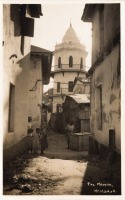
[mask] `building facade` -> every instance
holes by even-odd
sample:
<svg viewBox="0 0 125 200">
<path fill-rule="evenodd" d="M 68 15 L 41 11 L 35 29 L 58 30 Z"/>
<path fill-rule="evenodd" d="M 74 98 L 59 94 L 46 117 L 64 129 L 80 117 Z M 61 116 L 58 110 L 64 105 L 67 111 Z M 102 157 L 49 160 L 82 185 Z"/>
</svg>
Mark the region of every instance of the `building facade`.
<svg viewBox="0 0 125 200">
<path fill-rule="evenodd" d="M 74 94 L 90 94 L 90 79 L 86 78 L 78 77 L 76 77 L 74 81 L 73 95 Z"/>
<path fill-rule="evenodd" d="M 91 147 L 90 145 L 91 152 L 96 152 L 104 153 L 105 155 L 109 154 L 110 150 L 116 153 L 115 155 L 120 155 L 121 149 L 121 129 L 120 131 L 121 122 L 120 109 L 121 111 L 120 100 L 120 4 L 86 4 L 83 14 L 82 19 L 85 22 L 92 22 L 92 65 L 88 72 L 88 75 L 91 79 L 90 83 L 91 99 L 91 126 L 90 124 L 92 137 L 91 138 Z"/>
<path fill-rule="evenodd" d="M 43 120 L 44 122 L 43 115 L 43 111 L 42 107 L 43 99 L 43 86 L 48 84 L 49 83 L 50 75 L 52 60 L 52 52 L 42 48 L 31 45 L 30 60 L 29 78 L 29 82 L 28 86 L 29 90 L 29 117 L 32 117 L 32 125 L 35 131 L 36 128 L 41 128 L 42 124 Z"/>
<path fill-rule="evenodd" d="M 51 72 L 51 75 L 54 79 L 53 101 L 53 113 L 56 113 L 58 108 L 57 107 L 63 103 L 66 95 L 74 93 L 73 92 L 73 85 L 75 77 L 82 76 L 82 77 L 86 77 L 86 67 L 85 69 L 86 63 L 86 59 L 87 53 L 84 45 L 81 44 L 71 24 L 70 25 L 70 26 L 66 32 L 62 40 L 62 43 L 56 45 L 55 47 L 54 56 L 55 60 L 54 71 Z"/>
<path fill-rule="evenodd" d="M 67 95 L 64 103 L 63 104 L 63 113 L 65 121 L 65 126 L 72 121 L 74 123 L 75 129 L 75 133 L 79 133 L 90 132 L 90 94 L 86 94 L 88 93 L 84 94 L 79 94 Z"/>
<path fill-rule="evenodd" d="M 4 82 L 3 89 L 3 148 L 3 157 L 5 162 L 13 158 L 21 153 L 26 150 L 27 146 L 27 142 L 26 135 L 27 137 L 28 114 L 28 93 L 29 95 L 28 86 L 29 79 L 30 57 L 30 39 L 34 34 L 34 18 L 38 18 L 42 15 L 41 10 L 41 5 L 37 4 L 31 5 L 33 4 L 3 4 L 3 84 Z"/>
</svg>

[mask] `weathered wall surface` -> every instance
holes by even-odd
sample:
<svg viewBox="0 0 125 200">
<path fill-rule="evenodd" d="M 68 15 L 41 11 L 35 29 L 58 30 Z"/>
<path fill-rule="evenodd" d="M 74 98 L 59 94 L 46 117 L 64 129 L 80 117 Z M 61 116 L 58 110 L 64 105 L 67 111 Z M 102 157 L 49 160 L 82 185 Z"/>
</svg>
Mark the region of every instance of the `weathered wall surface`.
<svg viewBox="0 0 125 200">
<path fill-rule="evenodd" d="M 98 7 L 95 12 L 92 20 L 92 57 L 92 64 L 96 61 L 99 56 L 100 53 L 108 53 L 105 51 L 109 50 L 107 48 L 112 45 L 112 41 L 114 36 L 119 32 L 120 28 L 120 12 L 119 5 L 117 4 L 105 4 L 104 8 L 104 12 L 102 15 L 102 19 L 100 23 L 100 13 Z M 101 37 L 101 32 L 103 32 L 102 36 Z M 102 42 L 103 44 L 103 45 L 101 44 Z M 102 48 L 100 47 L 103 46 Z M 100 26 L 101 24 L 101 28 Z"/>
<path fill-rule="evenodd" d="M 98 54 L 100 51 L 100 42 L 99 37 L 100 39 L 99 24 L 99 11 L 95 12 L 95 13 L 92 20 L 92 64 L 96 61 Z"/>
<path fill-rule="evenodd" d="M 28 80 L 29 62 L 30 42 L 30 38 L 26 37 L 25 36 L 24 45 L 24 55 L 22 55 L 21 50 L 21 36 L 15 36 L 15 26 L 14 22 L 10 19 L 11 14 L 10 11 L 10 5 L 3 5 L 3 31 L 4 35 L 3 39 L 4 41 L 3 54 L 3 65 L 4 63 L 3 72 L 3 84 L 4 82 L 3 89 L 4 92 L 3 97 L 3 103 L 4 101 L 3 110 L 4 114 L 3 119 L 3 128 L 4 156 L 5 160 L 9 152 L 9 158 L 14 155 L 10 148 L 14 146 L 17 142 L 24 140 L 27 134 L 27 127 L 28 105 Z M 14 102 L 15 107 L 14 114 L 14 131 L 12 132 L 8 132 L 9 109 L 9 95 L 10 83 L 12 83 L 15 87 L 15 104 Z M 17 14 L 16 25 L 19 26 L 19 19 Z M 21 147 L 19 147 L 25 149 L 25 146 Z M 17 56 L 12 56 L 14 54 Z M 16 148 L 15 151 L 16 153 Z M 18 148 L 17 151 L 18 153 Z"/>
<path fill-rule="evenodd" d="M 118 72 L 120 68 L 119 55 L 119 45 L 117 45 L 114 49 L 105 59 L 96 69 L 93 74 L 91 78 L 91 88 L 92 92 L 91 97 L 91 132 L 94 136 L 97 141 L 103 144 L 108 146 L 109 142 L 109 129 L 112 128 L 115 130 L 115 134 L 116 140 L 115 138 L 116 144 L 116 149 L 119 153 L 120 151 L 120 147 L 121 141 L 120 143 L 121 138 L 120 121 L 120 82 L 119 77 L 120 79 Z M 102 86 L 102 130 L 99 130 L 98 127 L 99 120 L 98 117 L 98 92 L 97 94 L 98 89 L 97 85 L 99 84 L 103 85 Z"/>
<path fill-rule="evenodd" d="M 32 91 L 29 91 L 29 116 L 33 117 L 32 118 L 32 123 L 34 130 L 39 127 L 41 126 L 41 115 L 42 95 L 43 86 L 42 79 L 42 72 L 41 67 L 42 69 L 41 62 L 41 57 L 31 56 L 30 68 L 29 73 L 29 81 L 28 90 L 31 90 L 32 88 Z M 37 80 L 42 80 L 37 82 L 36 82 Z M 34 87 L 35 86 L 37 87 Z"/>
<path fill-rule="evenodd" d="M 107 47 L 111 42 L 113 38 L 120 30 L 120 4 L 108 4 L 107 6 L 107 3 L 105 7 L 104 20 L 104 25 L 106 28 L 104 30 L 104 35 L 105 35 L 104 39 L 105 47 Z"/>
<path fill-rule="evenodd" d="M 100 3 L 96 8 L 92 20 L 92 57 L 91 80 L 90 85 L 91 91 L 91 126 L 90 124 L 92 134 L 94 139 L 99 143 L 108 147 L 109 147 L 109 129 L 114 129 L 115 135 L 115 150 L 120 153 L 121 149 L 121 139 L 120 120 L 121 122 L 120 115 L 120 42 L 119 44 L 120 36 L 120 4 L 104 4 L 104 8 Z"/>
</svg>

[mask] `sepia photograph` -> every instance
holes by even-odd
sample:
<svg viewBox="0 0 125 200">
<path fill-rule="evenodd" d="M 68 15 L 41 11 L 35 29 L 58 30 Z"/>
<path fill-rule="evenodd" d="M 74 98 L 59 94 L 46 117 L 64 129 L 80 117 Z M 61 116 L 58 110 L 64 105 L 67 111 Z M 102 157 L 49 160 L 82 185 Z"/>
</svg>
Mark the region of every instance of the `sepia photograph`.
<svg viewBox="0 0 125 200">
<path fill-rule="evenodd" d="M 36 2 L 24 1 L 2 1 L 1 7 L 2 13 L 2 47 L 3 71 L 2 86 L 3 96 L 2 144 L 2 177 L 2 197 L 17 197 L 25 196 L 29 198 L 33 195 L 37 196 L 42 199 L 48 196 L 51 200 L 56 194 L 57 200 L 64 197 L 74 199 L 84 199 L 90 196 L 90 199 L 97 197 L 101 199 L 109 196 L 109 199 L 121 199 L 124 192 L 123 188 L 122 159 L 122 140 L 121 115 L 121 77 L 122 49 L 121 44 L 122 28 L 121 17 L 123 1 L 87 1 L 83 0 L 71 1 L 41 1 Z"/>
</svg>

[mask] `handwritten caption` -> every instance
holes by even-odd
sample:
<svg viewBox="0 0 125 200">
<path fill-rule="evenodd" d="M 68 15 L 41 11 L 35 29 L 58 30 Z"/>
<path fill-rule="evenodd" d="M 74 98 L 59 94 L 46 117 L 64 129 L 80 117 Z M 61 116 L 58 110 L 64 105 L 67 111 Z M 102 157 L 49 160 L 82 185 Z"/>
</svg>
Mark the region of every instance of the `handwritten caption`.
<svg viewBox="0 0 125 200">
<path fill-rule="evenodd" d="M 100 183 L 102 182 L 93 183 L 89 181 L 88 183 L 87 181 L 87 186 L 92 187 L 95 194 L 116 194 L 117 192 L 114 188 L 114 186 L 110 183 Z"/>
</svg>

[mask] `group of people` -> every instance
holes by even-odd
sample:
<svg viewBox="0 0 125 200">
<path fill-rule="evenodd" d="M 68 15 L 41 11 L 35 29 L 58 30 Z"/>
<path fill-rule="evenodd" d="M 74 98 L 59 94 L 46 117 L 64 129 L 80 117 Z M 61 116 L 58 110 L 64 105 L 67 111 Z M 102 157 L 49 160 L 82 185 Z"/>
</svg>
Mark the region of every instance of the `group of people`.
<svg viewBox="0 0 125 200">
<path fill-rule="evenodd" d="M 28 117 L 28 134 L 27 132 L 28 138 L 28 150 L 31 154 L 35 153 L 39 153 L 43 155 L 44 154 L 44 150 L 47 148 L 48 148 L 47 134 L 47 130 L 46 123 L 43 123 L 43 125 L 41 129 L 40 128 L 36 128 L 34 131 L 32 124 L 32 118 L 30 117 Z"/>
<path fill-rule="evenodd" d="M 34 153 L 39 153 L 43 155 L 44 153 L 44 151 L 47 147 L 48 149 L 47 133 L 47 128 L 46 123 L 43 123 L 42 128 L 36 128 L 34 131 L 32 124 L 32 118 L 30 117 L 28 117 L 28 141 L 29 149 L 28 147 L 29 152 L 33 154 Z M 69 150 L 70 144 L 70 135 L 74 133 L 75 127 L 73 121 L 71 121 L 67 124 L 66 128 L 67 136 L 67 147 Z"/>
</svg>

